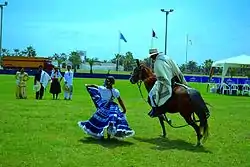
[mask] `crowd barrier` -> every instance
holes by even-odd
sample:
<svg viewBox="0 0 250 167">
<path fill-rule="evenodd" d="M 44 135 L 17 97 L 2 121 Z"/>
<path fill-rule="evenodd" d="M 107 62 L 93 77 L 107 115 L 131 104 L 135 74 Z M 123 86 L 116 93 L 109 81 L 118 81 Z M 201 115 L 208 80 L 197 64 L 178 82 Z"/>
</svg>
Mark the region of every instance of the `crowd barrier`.
<svg viewBox="0 0 250 167">
<path fill-rule="evenodd" d="M 189 75 L 185 75 L 185 78 L 187 82 L 191 82 L 206 83 L 208 82 L 209 78 L 208 76 L 201 76 Z M 93 73 L 94 74 L 84 73 L 74 73 L 74 77 L 77 78 L 104 78 L 108 75 L 107 74 Z M 225 78 L 225 82 L 228 83 L 245 84 L 250 84 L 250 79 L 244 78 Z M 117 79 L 122 79 L 126 80 L 129 79 L 130 75 L 120 74 L 111 74 Z M 0 70 L 0 74 L 13 75 L 17 74 L 16 73 L 16 70 Z M 219 77 L 213 77 L 210 82 L 215 83 L 219 83 L 221 82 L 221 78 Z M 34 76 L 37 71 L 26 71 L 29 75 Z M 62 72 L 62 76 L 64 73 L 65 72 Z"/>
</svg>

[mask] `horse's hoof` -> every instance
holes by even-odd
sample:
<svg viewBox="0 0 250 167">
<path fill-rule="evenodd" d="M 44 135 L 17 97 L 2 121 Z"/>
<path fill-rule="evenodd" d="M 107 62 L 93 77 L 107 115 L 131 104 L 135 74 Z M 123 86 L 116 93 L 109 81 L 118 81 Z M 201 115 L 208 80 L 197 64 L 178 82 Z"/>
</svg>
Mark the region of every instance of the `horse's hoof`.
<svg viewBox="0 0 250 167">
<path fill-rule="evenodd" d="M 162 134 L 164 135 L 161 135 L 162 138 L 166 138 L 166 134 Z"/>
<path fill-rule="evenodd" d="M 110 140 L 111 139 L 111 135 L 107 135 L 107 139 Z"/>
<path fill-rule="evenodd" d="M 197 147 L 201 147 L 203 145 L 200 143 L 198 143 L 194 146 Z"/>
</svg>

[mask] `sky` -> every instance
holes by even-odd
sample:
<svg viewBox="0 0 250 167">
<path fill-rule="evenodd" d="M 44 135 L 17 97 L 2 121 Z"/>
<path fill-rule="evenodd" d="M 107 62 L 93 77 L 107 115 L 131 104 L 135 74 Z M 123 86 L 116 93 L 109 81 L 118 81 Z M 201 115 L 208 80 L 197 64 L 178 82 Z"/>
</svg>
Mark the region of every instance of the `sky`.
<svg viewBox="0 0 250 167">
<path fill-rule="evenodd" d="M 218 60 L 243 54 L 250 55 L 250 0 L 208 0 L 201 1 L 195 0 L 92 0 L 21 0 L 8 0 L 8 7 L 4 7 L 3 32 L 3 48 L 11 50 L 16 49 L 23 49 L 30 45 L 36 49 L 38 55 L 46 57 L 51 56 L 55 53 L 68 53 L 75 50 L 86 50 L 86 55 L 91 58 L 97 57 L 101 60 L 112 59 L 119 50 L 119 31 L 123 34 L 128 43 L 121 41 L 120 50 L 121 54 L 131 51 L 135 58 L 143 59 L 148 56 L 149 48 L 151 47 L 152 29 L 154 30 L 158 38 L 153 40 L 153 47 L 158 49 L 164 53 L 165 41 L 165 14 L 159 9 L 174 9 L 174 12 L 170 13 L 168 17 L 168 30 L 167 55 L 171 57 L 179 64 L 185 63 L 186 55 L 186 34 L 193 43 L 188 45 L 188 61 L 192 60 L 201 63 L 207 59 Z"/>
</svg>

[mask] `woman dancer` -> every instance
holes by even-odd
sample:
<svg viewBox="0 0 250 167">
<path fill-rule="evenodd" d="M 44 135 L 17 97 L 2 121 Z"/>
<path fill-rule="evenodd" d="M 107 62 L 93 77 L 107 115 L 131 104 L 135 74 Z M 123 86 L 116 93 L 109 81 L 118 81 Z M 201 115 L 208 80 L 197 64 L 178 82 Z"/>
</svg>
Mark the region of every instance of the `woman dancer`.
<svg viewBox="0 0 250 167">
<path fill-rule="evenodd" d="M 58 99 L 58 96 L 61 92 L 61 87 L 60 83 L 63 78 L 58 68 L 59 67 L 55 67 L 53 71 L 52 69 L 51 77 L 52 81 L 51 83 L 50 92 L 53 96 L 53 100 L 56 99 Z M 60 77 L 60 82 L 59 80 Z"/>
<path fill-rule="evenodd" d="M 84 132 L 93 137 L 99 139 L 104 139 L 104 131 L 107 127 L 108 135 L 116 138 L 121 139 L 128 137 L 133 136 L 135 132 L 129 126 L 125 116 L 126 110 L 125 106 L 120 96 L 120 93 L 118 89 L 113 88 L 115 81 L 114 77 L 108 76 L 105 81 L 105 86 L 90 85 L 86 85 L 88 91 L 90 95 L 96 106 L 97 110 L 88 121 L 81 121 L 77 124 L 82 128 Z M 119 103 L 123 110 L 121 111 L 117 103 L 114 102 L 114 99 L 117 99 Z"/>
</svg>

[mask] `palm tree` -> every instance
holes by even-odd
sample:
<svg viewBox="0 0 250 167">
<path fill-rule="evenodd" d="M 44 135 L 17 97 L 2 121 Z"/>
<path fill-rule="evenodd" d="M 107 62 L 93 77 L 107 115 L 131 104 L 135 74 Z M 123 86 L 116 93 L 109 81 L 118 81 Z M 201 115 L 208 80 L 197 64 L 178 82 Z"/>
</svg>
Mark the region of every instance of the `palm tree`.
<svg viewBox="0 0 250 167">
<path fill-rule="evenodd" d="M 20 54 L 20 50 L 18 49 L 14 49 L 14 55 L 17 56 L 22 56 Z"/>
<path fill-rule="evenodd" d="M 70 54 L 69 58 L 67 59 L 72 62 L 74 70 L 76 71 L 77 67 L 78 69 L 79 67 L 82 62 L 80 55 L 77 51 L 72 51 Z"/>
<path fill-rule="evenodd" d="M 22 53 L 23 53 L 28 57 L 35 57 L 36 56 L 36 52 L 34 48 L 32 46 L 28 46 Z"/>
<path fill-rule="evenodd" d="M 208 74 L 210 70 L 213 63 L 213 60 L 209 59 L 207 60 L 205 60 L 202 66 L 203 66 L 204 69 L 206 74 Z"/>
<path fill-rule="evenodd" d="M 133 69 L 133 62 L 134 58 L 133 60 L 133 54 L 131 52 L 127 52 L 124 59 L 124 70 L 127 71 L 132 71 Z"/>
<path fill-rule="evenodd" d="M 116 70 L 117 72 L 120 64 L 121 66 L 124 62 L 124 56 L 119 54 L 115 54 L 115 59 L 112 60 L 114 61 L 111 61 L 116 63 Z"/>
<path fill-rule="evenodd" d="M 197 62 L 193 61 L 189 61 L 187 64 L 187 69 L 191 72 L 196 72 L 198 67 L 197 64 Z"/>
<path fill-rule="evenodd" d="M 2 56 L 10 56 L 10 53 L 8 49 L 2 49 Z"/>
<path fill-rule="evenodd" d="M 90 74 L 93 74 L 93 64 L 94 66 L 95 59 L 93 58 L 89 59 L 91 58 L 87 58 L 87 62 L 89 63 L 90 67 Z"/>
</svg>

